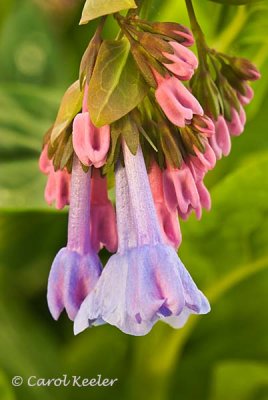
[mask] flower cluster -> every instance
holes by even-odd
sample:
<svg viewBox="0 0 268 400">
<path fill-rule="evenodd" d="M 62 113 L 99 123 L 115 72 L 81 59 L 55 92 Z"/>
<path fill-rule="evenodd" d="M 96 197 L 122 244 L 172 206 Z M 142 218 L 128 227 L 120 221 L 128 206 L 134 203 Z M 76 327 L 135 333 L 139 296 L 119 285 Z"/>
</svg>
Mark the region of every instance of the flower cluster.
<svg viewBox="0 0 268 400">
<path fill-rule="evenodd" d="M 119 245 L 117 253 L 110 258 L 98 282 L 93 290 L 83 302 L 75 320 L 74 329 L 76 334 L 91 325 L 96 325 L 106 322 L 116 326 L 124 332 L 133 335 L 143 335 L 149 332 L 153 325 L 160 319 L 176 327 L 182 326 L 190 313 L 207 313 L 210 309 L 207 299 L 198 289 L 172 247 L 164 243 L 158 222 L 141 149 L 138 149 L 136 156 L 132 155 L 123 141 L 123 148 L 125 168 L 118 164 L 116 171 L 116 193 Z"/>
<path fill-rule="evenodd" d="M 247 81 L 259 78 L 258 71 L 250 63 L 212 52 L 217 78 L 209 76 L 209 69 L 205 71 L 205 79 L 201 79 L 205 66 L 198 67 L 198 59 L 189 48 L 195 41 L 189 29 L 175 23 L 159 23 L 142 20 L 133 12 L 124 17 L 118 13 L 114 15 L 129 45 L 132 66 L 148 88 L 144 98 L 120 118 L 110 118 L 111 122 L 97 127 L 91 113 L 91 77 L 98 65 L 98 52 L 102 49 L 101 29 L 98 28 L 83 57 L 80 70 L 80 79 L 71 86 L 64 95 L 55 123 L 45 136 L 40 162 L 40 170 L 49 177 L 44 196 L 49 205 L 55 202 L 57 209 L 69 204 L 68 243 L 56 256 L 49 275 L 47 299 L 52 316 L 57 320 L 64 307 L 70 319 L 74 321 L 74 330 L 76 334 L 88 327 L 108 323 L 128 334 L 146 335 L 159 319 L 176 328 L 183 327 L 190 314 L 207 314 L 210 309 L 209 302 L 193 281 L 176 252 L 182 241 L 179 219 L 186 220 L 193 211 L 199 220 L 203 209 L 211 209 L 210 194 L 204 183 L 205 174 L 215 167 L 216 160 L 230 152 L 230 136 L 242 133 L 245 122 L 244 105 L 251 100 L 253 93 Z M 112 254 L 104 269 L 97 253 L 104 247 Z M 115 175 L 115 208 L 109 197 L 109 189 L 113 187 Z M 191 80 L 190 89 L 184 82 Z"/>
<path fill-rule="evenodd" d="M 260 78 L 260 73 L 252 63 L 242 58 L 230 57 L 224 54 L 215 52 L 215 50 L 207 49 L 209 59 L 215 72 L 215 79 L 210 75 L 208 64 L 204 72 L 204 67 L 200 68 L 197 72 L 191 83 L 192 90 L 202 103 L 206 112 L 213 120 L 215 127 L 215 134 L 209 138 L 209 142 L 218 160 L 225 156 L 229 155 L 231 148 L 231 136 L 238 136 L 243 132 L 246 121 L 246 115 L 244 106 L 250 103 L 254 95 L 253 89 L 249 86 L 248 81 L 253 81 Z M 209 94 L 205 100 L 204 92 Z"/>
</svg>

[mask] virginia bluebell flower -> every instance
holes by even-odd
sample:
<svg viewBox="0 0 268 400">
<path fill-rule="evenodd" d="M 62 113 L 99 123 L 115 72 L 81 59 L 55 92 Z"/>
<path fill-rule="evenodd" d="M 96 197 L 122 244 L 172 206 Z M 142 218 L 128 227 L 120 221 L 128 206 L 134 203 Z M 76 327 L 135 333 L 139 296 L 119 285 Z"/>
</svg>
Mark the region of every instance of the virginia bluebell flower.
<svg viewBox="0 0 268 400">
<path fill-rule="evenodd" d="M 177 327 L 182 326 L 190 313 L 203 314 L 209 312 L 210 308 L 208 301 L 198 289 L 172 247 L 164 243 L 157 217 L 150 188 L 148 177 L 141 149 L 139 148 L 136 156 L 132 155 L 123 141 L 123 148 L 125 168 L 118 164 L 116 174 L 116 189 L 117 221 L 119 244 L 117 253 L 111 257 L 95 287 L 83 302 L 75 319 L 74 327 L 75 335 L 89 326 L 106 322 L 116 326 L 125 333 L 135 335 L 146 335 L 158 320 L 163 320 Z"/>
<path fill-rule="evenodd" d="M 50 311 L 54 319 L 58 319 L 64 308 L 65 308 L 70 319 L 73 320 L 83 300 L 92 289 L 96 283 L 101 273 L 101 263 L 96 253 L 92 248 L 90 241 L 90 191 L 91 171 L 84 172 L 78 158 L 74 156 L 73 166 L 71 180 L 71 190 L 69 216 L 68 231 L 68 239 L 67 246 L 61 249 L 56 256 L 52 265 L 49 277 L 48 284 L 47 298 Z"/>
</svg>

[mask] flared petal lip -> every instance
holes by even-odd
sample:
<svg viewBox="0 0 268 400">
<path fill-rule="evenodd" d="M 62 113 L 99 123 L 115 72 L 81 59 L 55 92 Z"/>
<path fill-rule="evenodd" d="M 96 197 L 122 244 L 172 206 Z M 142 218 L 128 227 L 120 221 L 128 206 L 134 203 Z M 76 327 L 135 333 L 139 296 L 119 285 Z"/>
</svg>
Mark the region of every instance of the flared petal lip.
<svg viewBox="0 0 268 400">
<path fill-rule="evenodd" d="M 133 277 L 126 273 L 119 287 L 125 287 L 117 301 L 117 296 L 114 297 L 114 303 L 109 302 L 107 295 L 107 288 L 114 287 L 111 282 L 111 277 L 115 267 L 120 265 L 123 270 L 127 267 L 130 271 L 133 265 L 121 265 L 120 258 L 123 257 L 126 263 L 128 257 L 115 255 L 110 263 L 104 268 L 105 273 L 100 279 L 95 288 L 87 297 L 82 304 L 74 321 L 74 335 L 78 334 L 90 326 L 95 326 L 104 323 L 108 323 L 118 328 L 124 333 L 136 336 L 142 336 L 148 334 L 156 322 L 170 317 L 179 318 L 184 309 L 188 310 L 190 314 L 199 314 L 209 312 L 210 308 L 208 301 L 199 289 L 197 288 L 189 274 L 178 258 L 174 272 L 174 276 L 180 280 L 180 284 L 178 287 L 172 283 L 172 274 L 166 277 L 162 283 L 166 271 L 162 271 L 158 277 L 160 267 L 155 266 L 155 277 L 151 276 L 152 271 L 145 278 L 145 282 L 149 279 L 157 280 L 148 289 L 148 291 L 157 288 L 163 297 L 156 298 L 154 293 L 149 299 L 152 303 L 143 310 L 143 305 L 140 299 L 146 299 L 148 292 L 144 297 L 142 294 L 145 287 L 140 280 L 139 287 L 140 293 L 137 292 L 138 298 L 134 296 L 136 289 L 129 287 L 130 292 L 126 293 L 129 284 Z M 167 245 L 161 244 L 160 252 L 167 251 L 167 255 L 169 262 L 173 264 L 177 255 L 173 248 Z M 151 254 L 150 246 L 144 246 L 144 254 L 140 260 L 146 263 L 146 260 Z M 136 248 L 129 251 L 133 254 L 128 258 L 133 261 L 135 258 L 135 252 L 141 249 Z M 150 267 L 145 268 L 145 264 L 137 273 L 142 277 L 145 272 Z M 118 267 L 115 277 L 120 276 Z M 127 306 L 127 300 L 131 301 Z M 126 278 L 128 281 L 124 284 Z M 160 288 L 158 285 L 162 282 Z M 138 311 L 140 306 L 140 314 Z"/>
</svg>

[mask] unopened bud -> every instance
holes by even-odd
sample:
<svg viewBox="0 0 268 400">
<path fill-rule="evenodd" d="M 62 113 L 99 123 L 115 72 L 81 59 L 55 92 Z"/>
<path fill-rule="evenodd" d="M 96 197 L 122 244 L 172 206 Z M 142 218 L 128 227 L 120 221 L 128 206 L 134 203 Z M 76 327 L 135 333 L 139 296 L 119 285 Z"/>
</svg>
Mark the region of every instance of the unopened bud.
<svg viewBox="0 0 268 400">
<path fill-rule="evenodd" d="M 202 137 L 199 133 L 195 131 L 191 125 L 189 125 L 183 128 L 180 128 L 181 137 L 184 145 L 188 153 L 192 155 L 195 155 L 195 149 L 196 147 L 199 151 L 204 152 L 205 150 L 204 144 L 202 142 Z"/>
<path fill-rule="evenodd" d="M 163 53 L 173 54 L 175 52 L 174 51 L 171 45 L 166 41 L 162 39 L 159 35 L 146 32 L 139 32 L 138 35 L 139 42 L 149 54 L 162 63 L 173 63 L 166 57 L 165 57 Z"/>
<path fill-rule="evenodd" d="M 148 58 L 146 53 L 141 46 L 135 44 L 134 46 L 132 43 L 131 48 L 131 52 L 134 59 L 139 69 L 145 80 L 151 87 L 155 88 L 157 87 L 157 83 L 155 79 L 154 75 L 150 67 L 150 65 L 148 61 Z"/>
<path fill-rule="evenodd" d="M 233 68 L 229 65 L 225 63 L 222 63 L 221 74 L 227 79 L 231 86 L 233 88 L 243 95 L 245 95 L 245 93 L 244 80 L 237 75 Z"/>
<path fill-rule="evenodd" d="M 225 118 L 229 121 L 231 120 L 232 116 L 232 110 L 233 108 L 239 111 L 240 107 L 240 103 L 237 97 L 236 91 L 230 85 L 227 80 L 223 77 L 221 77 L 221 78 L 218 85 L 223 103 L 223 114 Z"/>
<path fill-rule="evenodd" d="M 194 115 L 193 120 L 192 118 L 191 124 L 194 129 L 199 132 L 205 136 L 209 137 L 213 135 L 215 132 L 215 126 L 212 120 L 208 116 L 204 115 L 202 116 L 198 115 Z"/>
<path fill-rule="evenodd" d="M 240 79 L 254 81 L 259 79 L 261 75 L 256 66 L 248 60 L 246 59 L 236 57 L 232 59 L 231 66 L 236 74 Z"/>
<path fill-rule="evenodd" d="M 198 100 L 202 106 L 206 114 L 212 116 L 216 120 L 221 113 L 222 109 L 222 100 L 217 86 L 208 72 L 207 74 L 197 72 L 197 73 L 190 82 L 193 94 Z"/>
<path fill-rule="evenodd" d="M 177 136 L 174 131 L 170 126 L 168 126 L 170 125 L 163 120 L 159 122 L 158 126 L 160 134 L 160 140 L 161 146 L 167 162 L 168 162 L 168 164 L 175 168 L 179 168 L 181 166 L 182 162 L 182 154 L 181 154 L 179 146 L 175 138 Z"/>
<path fill-rule="evenodd" d="M 153 28 L 154 32 L 161 34 L 175 40 L 179 43 L 182 44 L 187 47 L 193 45 L 194 41 L 194 38 L 190 30 L 186 27 L 182 25 L 176 23 L 164 22 L 156 22 L 151 24 L 152 28 Z"/>
</svg>

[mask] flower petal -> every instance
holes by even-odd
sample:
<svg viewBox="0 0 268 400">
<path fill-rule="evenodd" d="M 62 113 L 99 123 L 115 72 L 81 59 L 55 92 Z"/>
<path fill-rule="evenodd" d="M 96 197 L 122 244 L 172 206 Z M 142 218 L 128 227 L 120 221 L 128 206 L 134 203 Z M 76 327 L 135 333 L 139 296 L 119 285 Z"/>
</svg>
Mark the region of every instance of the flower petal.
<svg viewBox="0 0 268 400">
<path fill-rule="evenodd" d="M 83 164 L 88 166 L 93 165 L 97 168 L 101 167 L 105 162 L 110 143 L 110 129 L 108 125 L 101 128 L 98 128 L 94 126 L 90 119 L 89 112 L 84 112 L 77 115 L 74 120 L 73 125 L 73 142 L 74 150 L 80 160 Z"/>
</svg>

